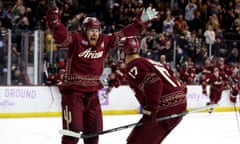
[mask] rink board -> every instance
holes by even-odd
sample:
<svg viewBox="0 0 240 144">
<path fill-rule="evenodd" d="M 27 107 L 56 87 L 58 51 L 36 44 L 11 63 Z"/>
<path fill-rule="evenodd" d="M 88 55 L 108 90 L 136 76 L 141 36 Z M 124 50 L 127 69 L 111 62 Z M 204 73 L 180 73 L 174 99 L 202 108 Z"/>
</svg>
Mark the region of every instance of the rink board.
<svg viewBox="0 0 240 144">
<path fill-rule="evenodd" d="M 17 117 L 31 117 L 54 116 L 61 116 L 61 105 L 60 107 L 61 99 L 61 95 L 57 87 L 53 86 L 50 87 L 46 86 L 10 86 L 0 86 L 0 117 L 4 118 Z M 101 103 L 103 114 L 107 115 L 124 114 L 136 114 L 140 112 L 140 106 L 136 100 L 134 96 L 134 92 L 127 86 L 120 86 L 119 88 L 115 88 L 110 92 L 108 96 L 105 95 L 106 88 L 99 91 L 99 99 Z M 200 107 L 205 106 L 209 100 L 208 96 L 202 95 L 202 91 L 201 86 L 196 85 L 192 86 L 188 86 L 187 100 L 188 104 L 188 109 Z M 230 102 L 229 97 L 230 90 L 225 90 L 222 94 L 221 100 L 219 102 L 219 106 L 215 108 L 215 112 L 221 112 L 234 111 L 234 104 Z M 239 103 L 239 97 L 238 95 L 237 106 L 237 110 L 240 110 Z M 209 91 L 209 86 L 206 90 Z"/>
</svg>

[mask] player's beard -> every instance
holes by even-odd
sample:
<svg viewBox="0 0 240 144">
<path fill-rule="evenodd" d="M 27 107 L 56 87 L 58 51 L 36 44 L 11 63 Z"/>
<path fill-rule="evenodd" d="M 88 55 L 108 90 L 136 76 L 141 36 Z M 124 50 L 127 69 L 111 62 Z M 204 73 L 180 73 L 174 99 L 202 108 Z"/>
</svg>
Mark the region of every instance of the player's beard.
<svg viewBox="0 0 240 144">
<path fill-rule="evenodd" d="M 91 46 L 95 46 L 94 47 L 98 44 L 97 43 L 99 36 L 95 35 L 91 36 L 89 36 L 87 37 L 89 45 Z"/>
<path fill-rule="evenodd" d="M 94 48 L 97 44 L 97 42 L 99 38 L 99 33 L 100 33 L 99 29 L 93 28 L 88 28 L 86 32 L 86 36 L 88 41 L 89 46 L 93 46 Z"/>
<path fill-rule="evenodd" d="M 97 40 L 89 40 L 89 44 L 90 46 L 94 46 L 94 48 L 97 44 Z"/>
</svg>

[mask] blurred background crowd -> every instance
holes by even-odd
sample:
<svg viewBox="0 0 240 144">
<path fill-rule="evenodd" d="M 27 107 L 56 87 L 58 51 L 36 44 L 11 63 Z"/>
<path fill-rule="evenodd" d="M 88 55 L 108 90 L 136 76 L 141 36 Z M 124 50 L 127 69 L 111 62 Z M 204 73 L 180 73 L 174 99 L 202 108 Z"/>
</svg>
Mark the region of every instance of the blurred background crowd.
<svg viewBox="0 0 240 144">
<path fill-rule="evenodd" d="M 205 65 L 205 62 L 211 60 L 211 63 L 217 64 L 220 59 L 224 59 L 224 63 L 233 71 L 239 71 L 240 59 L 240 0 L 55 0 L 60 11 L 62 23 L 71 31 L 81 31 L 81 23 L 84 17 L 89 16 L 97 17 L 102 23 L 102 33 L 109 34 L 115 32 L 135 20 L 136 13 L 142 8 L 150 6 L 159 11 L 158 18 L 147 25 L 147 29 L 142 30 L 137 37 L 141 43 L 141 56 L 150 58 L 168 65 L 172 68 L 181 79 L 184 77 L 194 79 L 186 84 L 199 84 L 198 77 L 198 70 Z M 27 60 L 30 64 L 32 60 L 32 41 L 33 31 L 43 31 L 43 59 L 45 62 L 48 75 L 58 73 L 64 66 L 66 61 L 64 48 L 57 50 L 50 32 L 46 24 L 45 13 L 49 4 L 47 0 L 17 0 L 13 1 L 7 0 L 0 0 L 0 51 L 1 85 L 6 84 L 4 73 L 9 70 L 6 67 L 8 57 L 7 52 L 7 47 L 9 39 L 7 37 L 9 28 L 12 32 L 11 43 L 11 59 L 12 67 L 11 84 L 16 85 L 22 85 L 30 84 L 28 76 L 26 73 L 25 64 L 22 63 L 27 51 L 28 58 Z M 106 62 L 106 67 L 115 68 L 118 63 L 122 63 L 123 57 L 118 49 L 113 49 L 109 56 L 109 58 Z"/>
</svg>

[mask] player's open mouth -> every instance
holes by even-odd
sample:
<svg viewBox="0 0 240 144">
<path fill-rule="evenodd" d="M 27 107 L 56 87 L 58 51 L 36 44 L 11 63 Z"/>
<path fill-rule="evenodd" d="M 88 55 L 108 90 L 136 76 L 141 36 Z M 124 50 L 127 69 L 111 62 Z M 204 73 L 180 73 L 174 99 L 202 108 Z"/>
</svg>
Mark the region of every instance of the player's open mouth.
<svg viewBox="0 0 240 144">
<path fill-rule="evenodd" d="M 92 41 L 96 41 L 98 39 L 94 37 L 91 37 L 90 40 Z"/>
</svg>

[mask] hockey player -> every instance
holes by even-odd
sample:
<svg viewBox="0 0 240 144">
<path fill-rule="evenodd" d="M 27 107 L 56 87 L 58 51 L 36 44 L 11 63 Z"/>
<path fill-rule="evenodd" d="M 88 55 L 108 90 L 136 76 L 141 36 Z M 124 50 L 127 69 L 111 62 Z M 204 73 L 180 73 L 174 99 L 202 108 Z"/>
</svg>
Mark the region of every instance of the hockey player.
<svg viewBox="0 0 240 144">
<path fill-rule="evenodd" d="M 194 85 L 195 83 L 196 72 L 194 64 L 192 61 L 188 61 L 185 65 L 185 68 L 179 69 L 178 68 L 179 78 L 187 85 Z"/>
<path fill-rule="evenodd" d="M 104 66 L 104 61 L 110 49 L 116 47 L 121 37 L 127 36 L 136 35 L 145 24 L 153 19 L 155 19 L 158 12 L 151 8 L 144 9 L 138 16 L 136 21 L 117 32 L 110 35 L 101 34 L 101 23 L 96 17 L 86 17 L 82 23 L 83 34 L 76 32 L 71 32 L 66 29 L 60 20 L 58 7 L 54 6 L 55 7 L 49 7 L 46 13 L 46 18 L 48 26 L 51 30 L 58 47 L 68 48 L 66 70 L 66 72 L 63 78 L 61 89 L 62 99 L 62 121 L 63 129 L 68 129 L 72 131 L 78 132 L 82 131 L 85 134 L 94 133 L 103 130 L 102 117 L 102 113 L 98 97 L 98 90 L 104 87 L 103 86 L 99 79 L 102 74 Z M 62 144 L 77 144 L 80 139 L 66 136 L 62 136 Z M 93 137 L 95 138 L 84 139 L 85 144 L 98 144 L 98 137 Z"/>
<path fill-rule="evenodd" d="M 226 64 L 225 63 L 225 59 L 221 57 L 220 57 L 216 66 L 218 67 L 221 74 L 222 75 L 227 79 L 229 79 L 225 81 L 225 87 L 224 85 L 225 89 L 224 87 L 225 90 L 230 89 L 230 80 L 229 80 L 232 75 L 233 75 L 233 71 L 232 71 L 230 66 Z"/>
<path fill-rule="evenodd" d="M 228 82 L 227 76 L 225 74 L 221 73 L 220 72 L 218 67 L 215 67 L 213 70 L 213 74 L 210 75 L 209 78 L 206 79 L 206 82 L 202 83 L 203 86 L 201 87 L 206 88 L 206 85 L 209 85 L 210 87 L 210 92 L 209 96 L 210 100 L 207 104 L 208 105 L 213 104 L 217 104 L 221 98 L 222 91 L 225 89 L 226 82 Z M 212 107 L 209 111 L 209 113 L 212 113 L 213 109 Z M 206 91 L 206 89 L 203 89 L 203 91 Z"/>
<path fill-rule="evenodd" d="M 232 86 L 230 87 L 232 87 L 230 93 L 230 101 L 235 104 L 236 104 L 237 100 L 237 97 L 240 93 L 240 70 L 238 70 L 233 76 L 232 82 Z"/>
<path fill-rule="evenodd" d="M 186 110 L 186 86 L 181 83 L 173 74 L 171 71 L 162 64 L 139 56 L 139 52 L 140 48 L 138 39 L 133 37 L 129 37 L 122 41 L 123 49 L 125 53 L 126 71 L 126 77 L 130 86 L 135 92 L 136 98 L 142 107 L 143 109 L 143 115 L 140 121 L 143 125 L 134 128 L 129 136 L 127 140 L 127 144 L 160 144 L 166 137 L 181 121 L 182 117 L 175 118 L 158 122 L 157 122 L 156 118 L 182 112 Z"/>
<path fill-rule="evenodd" d="M 200 66 L 196 68 L 196 72 L 197 74 L 200 73 L 199 84 L 203 85 L 201 86 L 206 86 L 206 79 L 209 78 L 213 71 L 214 66 L 215 68 L 214 63 L 213 65 L 210 58 L 208 58 L 205 60 L 205 64 L 202 66 Z M 205 95 L 207 94 L 206 89 L 206 87 L 201 88 L 203 89 L 202 93 Z"/>
</svg>

